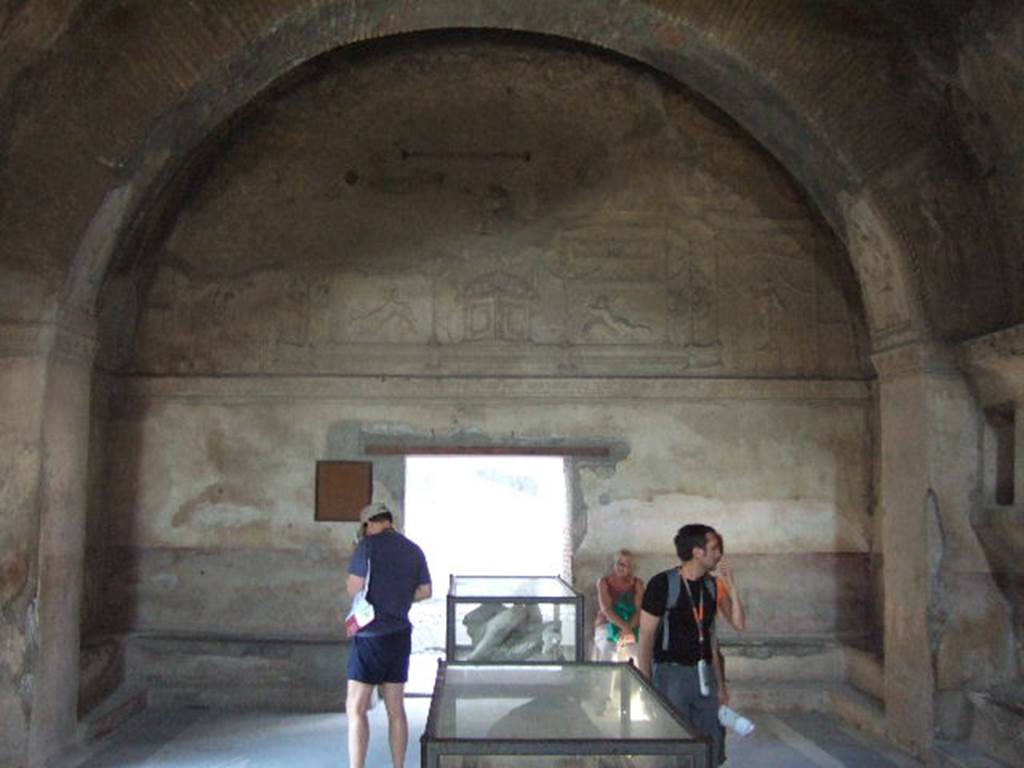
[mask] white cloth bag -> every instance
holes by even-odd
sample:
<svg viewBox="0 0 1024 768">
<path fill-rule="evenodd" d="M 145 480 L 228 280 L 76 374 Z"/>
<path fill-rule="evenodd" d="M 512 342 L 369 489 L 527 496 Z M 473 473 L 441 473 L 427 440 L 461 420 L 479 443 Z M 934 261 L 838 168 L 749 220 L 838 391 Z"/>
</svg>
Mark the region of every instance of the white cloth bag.
<svg viewBox="0 0 1024 768">
<path fill-rule="evenodd" d="M 368 592 L 370 584 L 372 561 L 368 559 L 367 575 L 362 589 L 353 596 L 351 608 L 345 622 L 347 638 L 352 638 L 355 634 L 373 621 L 375 617 L 375 609 L 368 599 Z"/>
</svg>

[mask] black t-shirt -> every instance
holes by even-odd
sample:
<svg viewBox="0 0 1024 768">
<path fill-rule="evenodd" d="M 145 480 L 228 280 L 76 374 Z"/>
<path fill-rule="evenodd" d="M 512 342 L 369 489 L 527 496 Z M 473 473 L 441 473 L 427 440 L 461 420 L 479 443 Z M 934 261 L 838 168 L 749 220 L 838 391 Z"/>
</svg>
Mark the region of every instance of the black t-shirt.
<svg viewBox="0 0 1024 768">
<path fill-rule="evenodd" d="M 653 661 L 658 662 L 668 661 L 694 666 L 702 655 L 706 661 L 711 662 L 711 631 L 717 609 L 716 599 L 705 581 L 690 581 L 682 579 L 681 588 L 690 590 L 693 600 L 692 605 L 684 592 L 680 591 L 678 601 L 668 612 L 669 630 L 669 648 L 667 652 L 662 647 L 663 641 L 662 626 L 659 625 L 654 642 Z M 642 610 L 650 614 L 663 617 L 668 597 L 669 571 L 664 571 L 651 578 L 644 595 Z M 701 649 L 694 608 L 701 605 L 701 592 L 703 592 L 703 611 L 704 641 Z"/>
</svg>

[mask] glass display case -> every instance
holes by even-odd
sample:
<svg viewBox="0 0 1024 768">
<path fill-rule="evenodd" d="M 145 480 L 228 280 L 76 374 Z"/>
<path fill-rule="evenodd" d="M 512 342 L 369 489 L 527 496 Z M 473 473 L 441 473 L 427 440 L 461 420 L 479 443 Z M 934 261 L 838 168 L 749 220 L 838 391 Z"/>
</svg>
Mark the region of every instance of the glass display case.
<svg viewBox="0 0 1024 768">
<path fill-rule="evenodd" d="M 450 663 L 440 661 L 426 727 L 421 738 L 421 768 L 695 768 L 710 766 L 711 748 L 708 738 L 696 737 L 665 700 L 640 675 L 632 664 L 584 663 L 537 665 Z"/>
<path fill-rule="evenodd" d="M 558 576 L 529 577 L 525 576 L 452 576 L 447 597 L 446 658 L 449 662 L 464 661 L 479 663 L 546 663 L 583 660 L 584 646 L 583 622 L 584 618 L 583 596 Z"/>
</svg>

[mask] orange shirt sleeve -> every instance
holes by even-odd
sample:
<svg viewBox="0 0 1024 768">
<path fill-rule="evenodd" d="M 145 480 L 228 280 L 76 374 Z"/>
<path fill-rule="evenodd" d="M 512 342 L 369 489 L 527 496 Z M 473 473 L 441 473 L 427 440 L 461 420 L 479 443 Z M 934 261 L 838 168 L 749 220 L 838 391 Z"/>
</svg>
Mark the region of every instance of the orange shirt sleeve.
<svg viewBox="0 0 1024 768">
<path fill-rule="evenodd" d="M 720 602 L 724 599 L 730 596 L 729 588 L 723 580 L 719 578 L 716 578 L 716 591 L 717 589 L 718 602 Z"/>
</svg>

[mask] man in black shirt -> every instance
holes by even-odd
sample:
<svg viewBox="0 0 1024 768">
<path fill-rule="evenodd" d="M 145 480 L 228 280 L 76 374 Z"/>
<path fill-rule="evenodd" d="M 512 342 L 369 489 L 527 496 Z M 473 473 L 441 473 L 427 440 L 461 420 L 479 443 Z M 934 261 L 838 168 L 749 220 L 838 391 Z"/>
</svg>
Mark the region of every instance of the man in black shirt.
<svg viewBox="0 0 1024 768">
<path fill-rule="evenodd" d="M 681 564 L 677 567 L 655 575 L 647 586 L 641 609 L 638 663 L 639 670 L 692 724 L 698 733 L 712 739 L 712 765 L 717 767 L 723 761 L 724 731 L 718 721 L 719 694 L 713 663 L 715 653 L 714 622 L 718 605 L 717 589 L 713 579 L 707 577 L 721 559 L 720 540 L 714 529 L 706 525 L 692 524 L 681 527 L 673 541 Z"/>
</svg>

